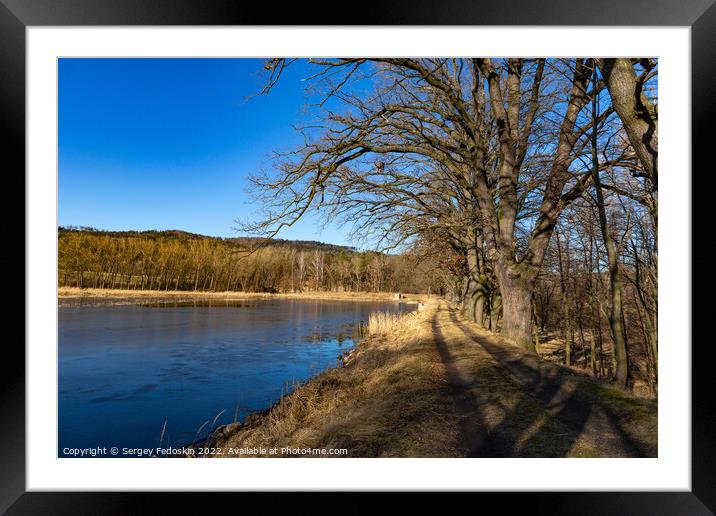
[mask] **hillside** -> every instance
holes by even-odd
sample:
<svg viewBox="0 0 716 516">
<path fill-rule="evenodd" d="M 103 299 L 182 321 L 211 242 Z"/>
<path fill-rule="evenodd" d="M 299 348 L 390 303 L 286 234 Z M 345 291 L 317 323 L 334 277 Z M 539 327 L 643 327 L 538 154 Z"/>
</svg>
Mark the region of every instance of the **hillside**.
<svg viewBox="0 0 716 516">
<path fill-rule="evenodd" d="M 247 237 L 224 238 L 200 235 L 180 230 L 150 231 L 102 231 L 91 228 L 59 227 L 58 232 L 58 270 L 59 286 L 80 288 L 209 292 L 231 291 L 272 293 L 313 291 L 366 292 L 425 292 L 438 289 L 441 283 L 433 276 L 434 267 L 429 260 L 419 259 L 412 254 L 392 255 L 313 241 L 265 240 Z"/>
<path fill-rule="evenodd" d="M 357 252 L 357 248 L 350 246 L 344 246 L 316 241 L 296 240 L 290 240 L 278 238 L 274 238 L 267 242 L 265 238 L 240 236 L 236 237 L 221 237 L 204 235 L 177 229 L 159 230 L 145 230 L 141 231 L 133 230 L 117 231 L 103 230 L 90 227 L 58 226 L 58 235 L 70 233 L 79 233 L 120 238 L 134 238 L 154 240 L 158 239 L 186 241 L 191 240 L 207 239 L 219 242 L 235 243 L 247 249 L 253 249 L 263 243 L 276 247 L 287 247 L 305 251 L 312 251 L 318 249 L 324 251 L 332 251 Z"/>
</svg>

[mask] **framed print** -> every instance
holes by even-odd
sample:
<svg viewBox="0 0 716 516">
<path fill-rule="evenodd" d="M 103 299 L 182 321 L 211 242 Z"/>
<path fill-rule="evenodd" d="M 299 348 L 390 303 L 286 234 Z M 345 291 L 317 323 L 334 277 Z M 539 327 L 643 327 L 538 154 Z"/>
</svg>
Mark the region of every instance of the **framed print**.
<svg viewBox="0 0 716 516">
<path fill-rule="evenodd" d="M 499 496 L 507 506 L 524 501 L 547 513 L 711 514 L 715 507 L 712 384 L 706 347 L 692 345 L 692 170 L 710 147 L 716 8 L 708 1 L 613 5 L 600 2 L 398 4 L 360 8 L 351 19 L 335 19 L 330 6 L 272 8 L 254 3 L 31 1 L 2 0 L 2 103 L 12 164 L 25 189 L 25 348 L 9 346 L 3 419 L 6 448 L 0 506 L 10 514 L 131 511 L 147 502 L 137 491 L 423 491 L 522 492 Z"/>
</svg>

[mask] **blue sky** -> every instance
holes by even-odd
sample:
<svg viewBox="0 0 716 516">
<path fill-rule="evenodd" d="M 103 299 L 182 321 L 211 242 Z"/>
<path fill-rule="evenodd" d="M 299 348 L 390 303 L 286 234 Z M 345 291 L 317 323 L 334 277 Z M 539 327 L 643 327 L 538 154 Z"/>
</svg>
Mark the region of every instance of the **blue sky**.
<svg viewBox="0 0 716 516">
<path fill-rule="evenodd" d="M 270 96 L 250 97 L 261 89 L 261 59 L 67 59 L 59 61 L 59 225 L 89 226 L 107 230 L 179 229 L 213 236 L 235 236 L 235 219 L 244 219 L 257 211 L 247 196 L 247 175 L 271 167 L 270 153 L 277 149 L 284 150 L 299 142 L 293 126 L 303 121 L 307 99 L 300 79 L 306 75 L 305 65 L 297 63 L 288 69 Z M 348 245 L 347 230 L 331 226 L 321 229 L 313 216 L 309 215 L 277 236 L 282 238 L 315 240 Z"/>
</svg>

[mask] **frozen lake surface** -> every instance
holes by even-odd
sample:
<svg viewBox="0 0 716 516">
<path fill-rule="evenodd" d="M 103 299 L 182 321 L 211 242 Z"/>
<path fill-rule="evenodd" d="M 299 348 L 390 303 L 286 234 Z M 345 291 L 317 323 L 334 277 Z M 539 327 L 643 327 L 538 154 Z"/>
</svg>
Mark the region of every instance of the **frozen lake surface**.
<svg viewBox="0 0 716 516">
<path fill-rule="evenodd" d="M 59 307 L 59 353 L 58 448 L 60 456 L 68 456 L 62 449 L 103 447 L 156 448 L 166 420 L 166 429 L 162 446 L 182 446 L 206 435 L 217 415 L 216 426 L 244 419 L 249 412 L 268 407 L 293 385 L 337 364 L 338 355 L 354 346 L 354 329 L 374 311 L 409 311 L 415 306 L 388 302 L 299 300 L 272 300 L 152 303 L 147 305 Z"/>
</svg>

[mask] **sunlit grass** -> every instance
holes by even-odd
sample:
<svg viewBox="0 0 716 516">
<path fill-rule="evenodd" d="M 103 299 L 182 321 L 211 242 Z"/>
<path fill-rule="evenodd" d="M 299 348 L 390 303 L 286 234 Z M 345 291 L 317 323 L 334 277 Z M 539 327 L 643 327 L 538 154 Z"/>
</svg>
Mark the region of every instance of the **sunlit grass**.
<svg viewBox="0 0 716 516">
<path fill-rule="evenodd" d="M 417 325 L 419 312 L 415 311 L 406 313 L 395 313 L 381 311 L 371 313 L 364 329 L 365 334 L 373 336 L 391 336 L 395 337 L 403 335 L 407 331 L 414 330 Z"/>
<path fill-rule="evenodd" d="M 294 385 L 292 391 L 271 408 L 251 416 L 241 425 L 226 432 L 220 427 L 210 446 L 221 449 L 286 447 L 311 448 L 346 448 L 350 457 L 401 456 L 405 457 L 454 456 L 456 429 L 449 416 L 451 406 L 445 403 L 441 362 L 432 342 L 431 321 L 435 306 L 428 304 L 425 310 L 402 314 L 375 313 L 365 325 L 363 339 L 346 360 L 345 366 L 327 370 L 304 383 Z"/>
</svg>

